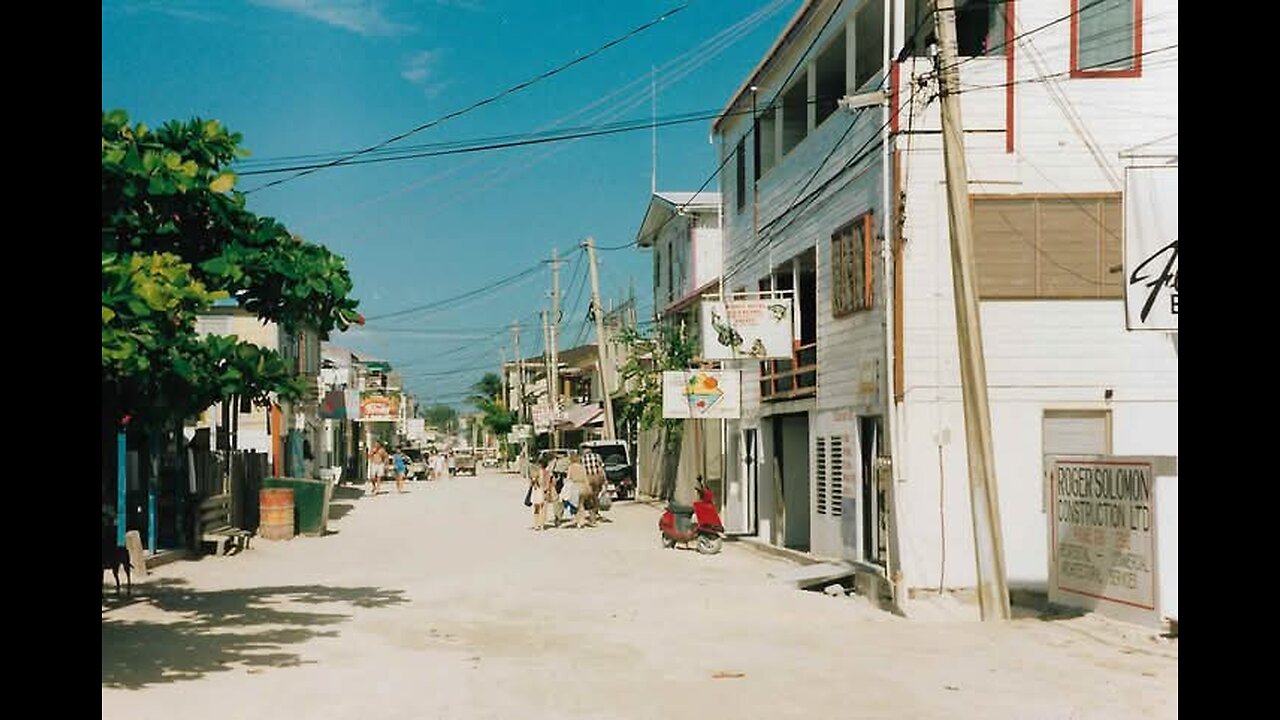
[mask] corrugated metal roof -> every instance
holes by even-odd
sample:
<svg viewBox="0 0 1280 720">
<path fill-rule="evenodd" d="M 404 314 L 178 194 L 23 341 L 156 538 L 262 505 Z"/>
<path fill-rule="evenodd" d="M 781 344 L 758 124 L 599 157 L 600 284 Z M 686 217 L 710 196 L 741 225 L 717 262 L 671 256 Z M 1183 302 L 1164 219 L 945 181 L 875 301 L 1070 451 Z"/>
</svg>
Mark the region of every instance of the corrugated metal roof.
<svg viewBox="0 0 1280 720">
<path fill-rule="evenodd" d="M 652 243 L 653 237 L 679 209 L 707 210 L 720 208 L 721 196 L 720 192 L 703 191 L 701 192 L 657 192 L 652 195 L 635 241 L 639 247 L 649 247 Z"/>
<path fill-rule="evenodd" d="M 656 196 L 676 206 L 698 206 L 715 207 L 720 204 L 721 196 L 719 192 L 701 191 L 703 192 L 661 192 L 655 193 Z"/>
</svg>

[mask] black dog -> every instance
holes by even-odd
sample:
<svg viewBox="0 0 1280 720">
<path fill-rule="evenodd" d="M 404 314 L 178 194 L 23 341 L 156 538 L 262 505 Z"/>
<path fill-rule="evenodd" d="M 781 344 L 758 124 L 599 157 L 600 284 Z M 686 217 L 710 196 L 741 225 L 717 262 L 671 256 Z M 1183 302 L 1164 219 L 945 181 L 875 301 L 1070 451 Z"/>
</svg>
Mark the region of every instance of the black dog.
<svg viewBox="0 0 1280 720">
<path fill-rule="evenodd" d="M 102 540 L 101 551 L 102 571 L 111 570 L 116 584 L 116 595 L 120 593 L 119 571 L 122 566 L 126 574 L 127 594 L 131 596 L 131 565 L 129 553 L 126 547 L 115 544 L 114 532 L 110 537 L 104 533 Z"/>
</svg>

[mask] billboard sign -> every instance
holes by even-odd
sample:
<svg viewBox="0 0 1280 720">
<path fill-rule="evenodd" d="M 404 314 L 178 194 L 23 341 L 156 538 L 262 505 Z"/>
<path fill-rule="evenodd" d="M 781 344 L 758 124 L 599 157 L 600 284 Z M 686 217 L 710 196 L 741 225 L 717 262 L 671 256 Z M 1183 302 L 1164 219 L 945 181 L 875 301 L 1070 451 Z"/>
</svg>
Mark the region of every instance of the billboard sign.
<svg viewBox="0 0 1280 720">
<path fill-rule="evenodd" d="M 670 419 L 692 418 L 697 419 L 735 419 L 741 417 L 741 370 L 685 370 L 685 371 L 663 371 L 663 418 Z"/>
<path fill-rule="evenodd" d="M 400 396 L 396 394 L 377 391 L 367 391 L 361 393 L 360 402 L 360 421 L 396 421 L 398 416 Z"/>
<path fill-rule="evenodd" d="M 1108 456 L 1084 457 L 1052 456 L 1049 475 L 1050 521 L 1049 599 L 1052 603 L 1108 612 L 1120 619 L 1158 623 L 1157 608 L 1155 463 L 1153 458 Z"/>
<path fill-rule="evenodd" d="M 1128 330 L 1178 331 L 1178 170 L 1176 166 L 1126 168 L 1124 198 L 1124 257 L 1126 326 Z"/>
<path fill-rule="evenodd" d="M 747 358 L 764 359 L 768 358 L 789 359 L 793 357 L 793 297 L 719 300 L 702 300 L 701 308 L 702 357 L 709 360 L 743 359 Z"/>
</svg>

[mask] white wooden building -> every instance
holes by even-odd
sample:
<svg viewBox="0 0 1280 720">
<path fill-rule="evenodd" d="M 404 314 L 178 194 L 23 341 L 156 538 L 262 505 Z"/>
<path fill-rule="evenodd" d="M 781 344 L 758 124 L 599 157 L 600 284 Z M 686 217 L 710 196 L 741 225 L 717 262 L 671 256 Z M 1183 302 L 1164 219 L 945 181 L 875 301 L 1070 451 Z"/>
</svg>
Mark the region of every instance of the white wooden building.
<svg viewBox="0 0 1280 720">
<path fill-rule="evenodd" d="M 712 127 L 721 152 L 726 291 L 792 289 L 797 299 L 795 354 L 789 361 L 743 364 L 743 418 L 727 427 L 728 475 L 724 514 L 730 530 L 824 557 L 847 559 L 910 588 L 973 587 L 976 577 L 950 263 L 949 232 L 932 41 L 932 2 L 925 0 L 813 0 L 806 2 L 734 94 Z M 1010 586 L 1044 587 L 1049 567 L 1043 457 L 1057 452 L 1177 456 L 1177 341 L 1176 332 L 1126 332 L 1122 262 L 1124 171 L 1128 163 L 1177 163 L 1177 3 L 1173 0 L 1056 0 L 998 3 L 960 1 L 957 18 L 960 86 L 1005 559 Z M 859 108 L 847 110 L 836 101 L 848 95 Z"/>
</svg>

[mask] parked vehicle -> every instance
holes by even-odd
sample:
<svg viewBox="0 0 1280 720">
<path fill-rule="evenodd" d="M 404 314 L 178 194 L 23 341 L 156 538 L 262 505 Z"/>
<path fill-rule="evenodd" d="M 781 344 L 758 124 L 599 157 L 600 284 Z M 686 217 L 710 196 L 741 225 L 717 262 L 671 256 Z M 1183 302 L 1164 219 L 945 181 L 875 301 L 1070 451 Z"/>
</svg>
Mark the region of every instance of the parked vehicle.
<svg viewBox="0 0 1280 720">
<path fill-rule="evenodd" d="M 714 497 L 710 489 L 699 479 L 699 500 L 695 501 L 692 507 L 680 506 L 671 503 L 659 520 L 658 525 L 664 547 L 673 548 L 678 544 L 687 545 L 691 542 L 696 542 L 697 551 L 704 554 L 717 554 L 722 550 L 724 528 L 714 504 Z"/>
<path fill-rule="evenodd" d="M 408 460 L 407 465 L 407 476 L 409 480 L 426 480 L 428 477 L 428 470 L 426 458 L 422 450 L 417 448 L 407 448 L 404 452 Z"/>
<path fill-rule="evenodd" d="M 601 457 L 605 468 L 606 486 L 611 492 L 613 498 L 619 500 L 634 499 L 636 488 L 636 470 L 631 458 L 627 443 L 616 440 L 596 440 L 581 443 L 580 451 L 591 450 Z"/>
<path fill-rule="evenodd" d="M 454 453 L 454 475 L 468 474 L 474 477 L 477 473 L 477 459 L 474 453 L 469 450 L 459 450 Z"/>
</svg>

